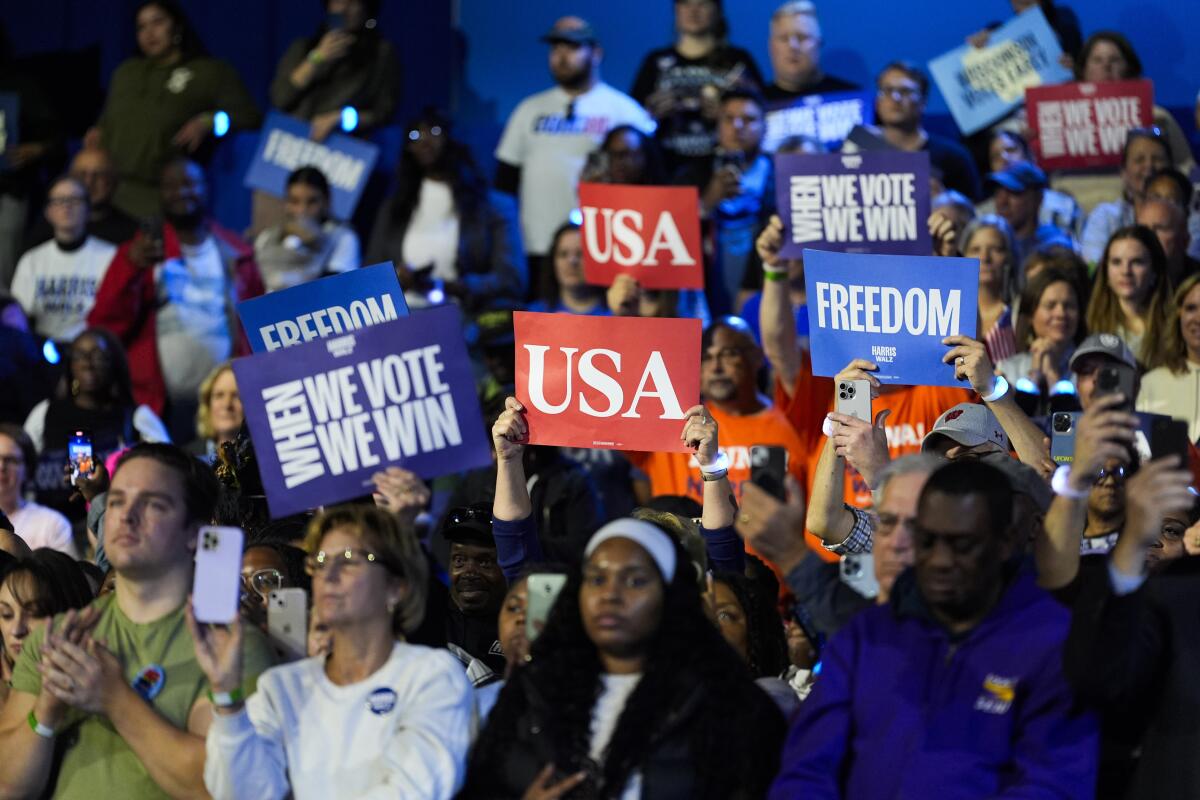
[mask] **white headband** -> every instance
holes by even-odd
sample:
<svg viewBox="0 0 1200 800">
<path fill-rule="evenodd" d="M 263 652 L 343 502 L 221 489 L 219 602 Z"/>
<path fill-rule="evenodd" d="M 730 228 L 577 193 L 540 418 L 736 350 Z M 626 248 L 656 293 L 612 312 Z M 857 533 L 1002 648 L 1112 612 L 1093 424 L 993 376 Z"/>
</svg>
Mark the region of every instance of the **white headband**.
<svg viewBox="0 0 1200 800">
<path fill-rule="evenodd" d="M 634 518 L 621 518 L 608 523 L 596 532 L 588 542 L 584 554 L 585 558 L 590 557 L 602 543 L 615 538 L 625 538 L 641 546 L 654 560 L 666 583 L 670 583 L 675 573 L 676 565 L 676 549 L 673 541 L 667 533 L 652 523 Z"/>
</svg>

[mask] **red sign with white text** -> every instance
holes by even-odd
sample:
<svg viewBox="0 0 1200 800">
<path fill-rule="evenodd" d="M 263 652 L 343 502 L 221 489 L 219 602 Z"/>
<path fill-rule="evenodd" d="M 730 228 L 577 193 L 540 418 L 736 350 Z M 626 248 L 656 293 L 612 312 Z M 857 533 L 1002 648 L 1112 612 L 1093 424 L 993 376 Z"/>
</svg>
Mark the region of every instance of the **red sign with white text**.
<svg viewBox="0 0 1200 800">
<path fill-rule="evenodd" d="M 701 401 L 699 384 L 701 324 L 695 319 L 608 317 L 518 312 L 514 314 L 516 357 L 516 396 L 526 409 L 530 443 L 574 447 L 652 451 L 690 452 L 680 439 L 686 410 Z"/>
<path fill-rule="evenodd" d="M 1047 170 L 1119 166 L 1128 129 L 1153 125 L 1153 86 L 1152 81 L 1142 79 L 1101 83 L 1077 82 L 1027 88 L 1026 103 L 1033 144 L 1039 165 Z"/>
<path fill-rule="evenodd" d="M 630 274 L 646 289 L 704 289 L 704 281 L 699 214 L 699 197 L 695 187 L 642 186 L 586 183 L 579 186 L 585 281 L 594 285 L 611 286 L 616 276 L 622 273 Z"/>
</svg>

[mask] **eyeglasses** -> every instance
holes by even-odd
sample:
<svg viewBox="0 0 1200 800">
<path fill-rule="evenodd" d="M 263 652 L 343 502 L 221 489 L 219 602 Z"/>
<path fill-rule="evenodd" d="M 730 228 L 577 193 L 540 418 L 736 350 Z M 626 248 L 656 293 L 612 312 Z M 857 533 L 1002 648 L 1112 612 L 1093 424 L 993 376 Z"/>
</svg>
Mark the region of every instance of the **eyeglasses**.
<svg viewBox="0 0 1200 800">
<path fill-rule="evenodd" d="M 47 207 L 53 207 L 74 208 L 82 206 L 87 201 L 81 197 L 72 196 L 70 197 L 51 197 L 47 199 Z"/>
<path fill-rule="evenodd" d="M 306 557 L 305 563 L 306 572 L 311 576 L 324 573 L 330 565 L 337 564 L 342 567 L 359 567 L 369 564 L 378 564 L 386 566 L 377 554 L 362 550 L 345 549 L 345 550 L 327 552 L 322 550 Z"/>
<path fill-rule="evenodd" d="M 265 598 L 271 592 L 283 588 L 283 576 L 281 572 L 272 568 L 258 570 L 249 575 L 242 575 L 243 588 L 250 593 L 256 593 Z"/>
<path fill-rule="evenodd" d="M 1097 475 L 1094 482 L 1097 485 L 1107 477 L 1112 477 L 1117 484 L 1121 484 L 1125 481 L 1127 474 L 1126 466 L 1119 466 L 1113 469 L 1101 469 Z"/>
<path fill-rule="evenodd" d="M 0 456 L 0 466 L 9 467 L 21 467 L 24 463 L 24 459 L 20 456 Z"/>
<path fill-rule="evenodd" d="M 920 89 L 912 87 L 888 86 L 880 86 L 877 92 L 878 96 L 888 98 L 898 102 L 906 100 L 911 100 L 921 97 L 922 93 Z"/>
<path fill-rule="evenodd" d="M 442 136 L 443 131 L 441 127 L 435 125 L 430 128 L 428 134 L 422 134 L 421 130 L 415 128 L 408 131 L 408 139 L 415 142 L 423 138 L 438 138 Z"/>
</svg>

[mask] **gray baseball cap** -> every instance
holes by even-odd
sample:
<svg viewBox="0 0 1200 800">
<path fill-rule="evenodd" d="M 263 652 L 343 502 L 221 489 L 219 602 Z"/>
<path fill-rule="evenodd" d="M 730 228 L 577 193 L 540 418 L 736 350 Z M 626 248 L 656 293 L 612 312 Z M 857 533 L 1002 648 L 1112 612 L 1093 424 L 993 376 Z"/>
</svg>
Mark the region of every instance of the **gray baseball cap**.
<svg viewBox="0 0 1200 800">
<path fill-rule="evenodd" d="M 1009 448 L 1009 440 L 994 413 L 984 405 L 975 403 L 960 403 L 943 413 L 922 441 L 922 451 L 929 451 L 936 439 L 943 436 L 960 445 L 971 447 L 991 442 L 1007 452 Z"/>
<path fill-rule="evenodd" d="M 1137 362 L 1135 356 L 1123 340 L 1117 335 L 1110 333 L 1096 333 L 1088 336 L 1075 351 L 1070 360 L 1069 368 L 1075 372 L 1077 361 L 1084 356 L 1095 354 L 1105 356 L 1117 362 L 1125 364 L 1132 368 L 1137 369 Z"/>
</svg>

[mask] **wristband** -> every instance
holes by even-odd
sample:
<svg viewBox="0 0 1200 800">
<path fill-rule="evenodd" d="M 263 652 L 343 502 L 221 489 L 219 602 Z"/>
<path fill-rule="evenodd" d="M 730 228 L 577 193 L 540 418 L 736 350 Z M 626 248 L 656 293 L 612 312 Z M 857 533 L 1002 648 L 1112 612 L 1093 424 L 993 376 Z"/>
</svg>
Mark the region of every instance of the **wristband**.
<svg viewBox="0 0 1200 800">
<path fill-rule="evenodd" d="M 31 710 L 27 718 L 29 724 L 34 733 L 43 738 L 50 739 L 54 738 L 56 734 L 55 729 L 44 725 L 39 722 L 36 717 L 35 712 Z"/>
<path fill-rule="evenodd" d="M 1010 387 L 1008 382 L 1004 376 L 1000 375 L 995 377 L 992 390 L 989 394 L 982 396 L 982 400 L 986 403 L 990 403 L 995 402 L 1002 398 L 1008 391 Z"/>
<path fill-rule="evenodd" d="M 341 109 L 340 126 L 343 131 L 348 133 L 353 131 L 359 126 L 359 113 L 355 107 L 348 105 Z"/>
<path fill-rule="evenodd" d="M 230 130 L 230 118 L 227 112 L 218 109 L 213 116 L 213 133 L 218 138 L 224 136 Z"/>
<path fill-rule="evenodd" d="M 713 482 L 721 480 L 727 476 L 728 471 L 727 469 L 723 469 L 717 472 L 702 472 L 702 482 Z"/>
<path fill-rule="evenodd" d="M 712 463 L 706 466 L 702 465 L 699 468 L 702 474 L 706 476 L 721 473 L 721 477 L 727 472 L 730 466 L 729 458 L 724 452 L 720 452 L 717 457 Z"/>
<path fill-rule="evenodd" d="M 214 706 L 218 708 L 229 708 L 238 705 L 244 701 L 244 695 L 240 687 L 238 687 L 229 692 L 214 692 L 210 690 L 207 693 L 207 697 Z"/>
<path fill-rule="evenodd" d="M 1051 486 L 1055 494 L 1073 500 L 1081 500 L 1087 498 L 1090 491 L 1086 490 L 1081 491 L 1070 488 L 1069 480 L 1071 472 L 1071 466 L 1067 464 L 1063 464 L 1056 469 L 1052 477 Z"/>
<path fill-rule="evenodd" d="M 788 270 L 784 269 L 777 269 L 769 267 L 765 264 L 763 264 L 763 276 L 765 281 L 782 282 L 787 280 Z"/>
<path fill-rule="evenodd" d="M 323 56 L 316 50 L 314 49 L 307 54 L 307 60 L 315 65 L 321 64 L 324 60 Z"/>
</svg>

